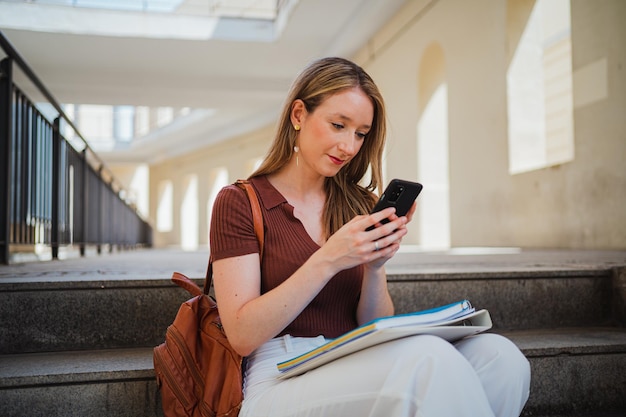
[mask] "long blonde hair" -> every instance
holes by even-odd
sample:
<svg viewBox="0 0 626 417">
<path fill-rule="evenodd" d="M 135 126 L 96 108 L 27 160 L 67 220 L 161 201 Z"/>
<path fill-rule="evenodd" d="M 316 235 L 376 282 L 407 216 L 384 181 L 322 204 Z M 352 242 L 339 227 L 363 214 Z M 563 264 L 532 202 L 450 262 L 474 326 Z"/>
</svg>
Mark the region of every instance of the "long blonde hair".
<svg viewBox="0 0 626 417">
<path fill-rule="evenodd" d="M 286 165 L 292 157 L 297 134 L 290 120 L 290 115 L 293 102 L 298 99 L 303 101 L 308 112 L 312 112 L 328 97 L 350 88 L 359 87 L 370 99 L 374 108 L 374 115 L 371 128 L 360 150 L 354 158 L 334 176 L 326 178 L 325 183 L 326 200 L 322 218 L 327 238 L 356 215 L 369 213 L 375 202 L 375 192 L 380 193 L 382 181 L 382 158 L 386 135 L 386 116 L 383 98 L 373 80 L 360 66 L 346 59 L 335 57 L 330 57 L 317 60 L 304 69 L 294 82 L 286 99 L 274 140 L 262 164 L 250 177 L 271 174 L 278 171 Z M 370 167 L 370 183 L 364 186 L 359 184 Z"/>
</svg>

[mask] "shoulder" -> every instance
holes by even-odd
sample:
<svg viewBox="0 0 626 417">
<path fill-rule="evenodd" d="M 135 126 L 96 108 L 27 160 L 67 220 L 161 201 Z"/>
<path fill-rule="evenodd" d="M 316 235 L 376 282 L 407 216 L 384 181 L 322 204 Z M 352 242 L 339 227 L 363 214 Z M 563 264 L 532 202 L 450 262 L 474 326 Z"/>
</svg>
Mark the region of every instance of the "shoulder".
<svg viewBox="0 0 626 417">
<path fill-rule="evenodd" d="M 210 243 L 211 253 L 214 260 L 243 255 L 259 251 L 259 246 L 254 228 L 251 206 L 245 191 L 235 185 L 228 185 L 221 189 L 214 200 L 211 218 L 210 231 Z"/>
<path fill-rule="evenodd" d="M 222 188 L 217 194 L 213 203 L 212 213 L 213 213 L 212 217 L 220 223 L 235 221 L 234 222 L 246 221 L 251 218 L 251 207 L 246 192 L 239 187 L 233 184 L 231 184 Z"/>
<path fill-rule="evenodd" d="M 224 187 L 219 191 L 215 199 L 215 204 L 239 205 L 246 203 L 247 199 L 246 195 L 244 190 L 234 184 L 232 184 Z"/>
</svg>

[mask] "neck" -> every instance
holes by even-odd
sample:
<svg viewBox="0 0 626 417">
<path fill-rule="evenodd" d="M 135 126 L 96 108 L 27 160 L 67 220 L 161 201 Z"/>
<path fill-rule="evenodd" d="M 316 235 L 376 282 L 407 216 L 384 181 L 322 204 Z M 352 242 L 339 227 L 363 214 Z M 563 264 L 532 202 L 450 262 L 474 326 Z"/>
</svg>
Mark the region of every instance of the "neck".
<svg viewBox="0 0 626 417">
<path fill-rule="evenodd" d="M 325 177 L 311 171 L 301 163 L 297 167 L 294 160 L 293 160 L 279 171 L 268 176 L 268 178 L 273 185 L 282 192 L 293 196 L 304 197 L 308 195 L 323 193 Z"/>
</svg>

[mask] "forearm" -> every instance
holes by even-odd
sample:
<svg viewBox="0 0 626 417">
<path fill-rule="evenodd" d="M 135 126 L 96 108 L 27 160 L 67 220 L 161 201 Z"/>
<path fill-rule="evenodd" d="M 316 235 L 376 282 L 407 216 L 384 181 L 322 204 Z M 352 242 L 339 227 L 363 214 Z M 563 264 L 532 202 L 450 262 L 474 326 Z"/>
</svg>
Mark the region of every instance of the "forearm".
<svg viewBox="0 0 626 417">
<path fill-rule="evenodd" d="M 373 319 L 394 314 L 394 306 L 388 290 L 386 275 L 384 267 L 372 269 L 366 267 L 364 273 L 360 299 L 357 309 L 357 318 L 359 325 L 363 324 Z"/>
<path fill-rule="evenodd" d="M 258 258 L 252 263 L 245 256 L 240 258 L 241 262 L 237 263 L 237 258 L 222 260 L 217 266 L 215 281 L 216 294 L 224 328 L 231 344 L 243 357 L 249 354 L 261 345 L 278 334 L 296 318 L 334 275 L 334 271 L 323 258 L 314 255 L 290 277 L 277 287 L 261 295 L 260 290 L 260 279 L 258 275 Z M 223 271 L 237 271 L 237 275 L 220 277 Z"/>
</svg>

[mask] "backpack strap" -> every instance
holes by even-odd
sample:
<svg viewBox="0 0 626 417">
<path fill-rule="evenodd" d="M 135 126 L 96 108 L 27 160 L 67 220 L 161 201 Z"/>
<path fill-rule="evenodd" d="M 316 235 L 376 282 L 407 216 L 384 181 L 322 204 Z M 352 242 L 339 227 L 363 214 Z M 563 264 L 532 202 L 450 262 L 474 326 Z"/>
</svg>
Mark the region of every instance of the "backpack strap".
<svg viewBox="0 0 626 417">
<path fill-rule="evenodd" d="M 249 198 L 252 211 L 255 234 L 259 243 L 260 251 L 260 256 L 262 259 L 264 247 L 264 233 L 263 218 L 261 208 L 256 192 L 253 187 L 251 183 L 247 180 L 237 180 L 236 185 L 245 190 Z"/>
<path fill-rule="evenodd" d="M 202 289 L 192 280 L 183 274 L 178 272 L 174 272 L 171 279 L 175 284 L 181 287 L 189 292 L 193 297 L 203 294 Z"/>
<path fill-rule="evenodd" d="M 264 248 L 264 239 L 263 218 L 260 204 L 255 190 L 249 180 L 240 180 L 242 179 L 236 181 L 235 185 L 243 189 L 246 193 L 250 202 L 252 212 L 254 229 L 260 248 L 260 259 L 262 259 Z M 203 292 L 204 294 L 208 294 L 212 283 L 212 277 L 213 273 L 212 268 L 212 258 L 210 255 Z"/>
</svg>

